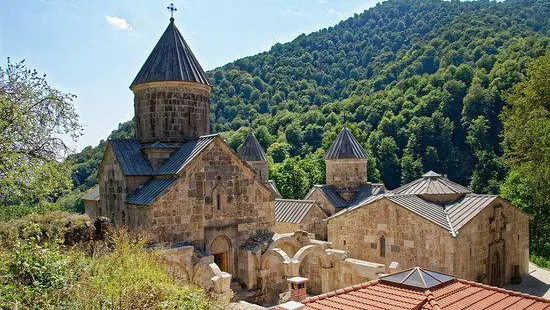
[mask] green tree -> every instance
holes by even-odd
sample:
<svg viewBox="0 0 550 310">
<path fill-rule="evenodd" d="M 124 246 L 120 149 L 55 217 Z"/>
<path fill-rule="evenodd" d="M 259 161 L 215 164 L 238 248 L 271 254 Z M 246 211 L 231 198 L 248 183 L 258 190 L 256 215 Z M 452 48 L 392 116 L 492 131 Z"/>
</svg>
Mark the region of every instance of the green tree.
<svg viewBox="0 0 550 310">
<path fill-rule="evenodd" d="M 504 108 L 501 116 L 504 126 L 504 132 L 505 160 L 512 170 L 502 187 L 502 195 L 534 217 L 530 227 L 531 251 L 537 254 L 550 259 L 550 116 L 550 53 L 546 55 L 536 59 L 528 68 L 527 78 L 522 82 L 516 85 L 506 96 L 506 101 L 509 105 Z"/>
<path fill-rule="evenodd" d="M 60 163 L 70 150 L 61 137 L 67 137 L 75 140 L 80 134 L 81 129 L 73 103 L 75 95 L 64 93 L 48 85 L 44 75 L 40 75 L 36 70 L 28 69 L 23 61 L 14 64 L 8 59 L 6 67 L 0 69 L 0 204 L 6 206 L 20 204 L 29 204 L 53 201 L 71 187 L 70 170 L 72 165 L 67 161 Z"/>
<path fill-rule="evenodd" d="M 298 158 L 295 157 L 286 159 L 283 163 L 275 165 L 270 172 L 270 174 L 275 182 L 279 191 L 284 198 L 291 199 L 301 199 L 306 195 L 309 188 L 310 182 L 308 181 L 308 177 L 306 173 L 298 164 Z"/>
</svg>

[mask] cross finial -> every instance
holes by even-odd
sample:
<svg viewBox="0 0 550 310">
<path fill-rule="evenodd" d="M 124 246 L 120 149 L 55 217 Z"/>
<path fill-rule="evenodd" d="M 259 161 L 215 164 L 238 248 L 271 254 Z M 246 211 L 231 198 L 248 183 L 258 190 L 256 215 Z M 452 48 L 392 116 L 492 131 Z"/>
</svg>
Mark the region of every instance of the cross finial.
<svg viewBox="0 0 550 310">
<path fill-rule="evenodd" d="M 177 12 L 177 9 L 172 2 L 167 8 L 171 13 L 171 17 L 170 20 L 172 23 L 174 20 L 173 15 L 176 10 Z"/>
</svg>

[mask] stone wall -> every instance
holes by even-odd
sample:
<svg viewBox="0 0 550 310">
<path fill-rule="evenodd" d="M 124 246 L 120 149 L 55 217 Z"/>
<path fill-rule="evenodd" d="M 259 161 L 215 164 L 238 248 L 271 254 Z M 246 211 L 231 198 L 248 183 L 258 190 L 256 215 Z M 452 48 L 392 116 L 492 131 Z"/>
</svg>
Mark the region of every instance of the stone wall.
<svg viewBox="0 0 550 310">
<path fill-rule="evenodd" d="M 316 201 L 325 214 L 329 216 L 334 214 L 337 210 L 332 204 L 326 197 L 319 188 L 315 187 L 308 193 L 308 195 L 303 199 L 306 200 L 311 200 Z"/>
<path fill-rule="evenodd" d="M 325 160 L 326 168 L 326 184 L 334 186 L 338 188 L 354 188 L 367 183 L 367 159 L 339 159 L 337 160 Z"/>
<path fill-rule="evenodd" d="M 136 130 L 137 137 L 143 143 L 160 141 L 171 142 L 181 142 L 187 139 L 209 134 L 210 108 L 210 93 L 211 89 L 208 85 L 186 82 L 152 82 L 137 85 L 133 87 Z"/>
<path fill-rule="evenodd" d="M 300 224 L 280 222 L 276 222 L 273 228 L 273 232 L 278 233 L 289 233 L 297 231 L 306 231 L 315 235 L 315 239 L 322 240 L 326 240 L 327 230 L 326 224 L 323 220 L 327 218 L 326 214 L 317 206 L 313 206 L 308 213 L 304 218 Z"/>
<path fill-rule="evenodd" d="M 268 180 L 268 166 L 267 162 L 261 161 L 247 161 L 248 164 L 257 172 L 256 177 L 259 180 L 265 182 Z"/>
<path fill-rule="evenodd" d="M 499 198 L 488 206 L 468 223 L 461 228 L 455 242 L 456 253 L 454 258 L 455 264 L 454 274 L 458 277 L 484 283 L 489 284 L 491 248 L 503 242 L 503 253 L 498 253 L 502 256 L 502 281 L 499 285 L 512 282 L 514 265 L 519 265 L 520 277 L 528 273 L 529 253 L 529 219 L 527 215 L 510 205 L 505 201 Z"/>
<path fill-rule="evenodd" d="M 400 263 L 402 269 L 418 266 L 446 273 L 453 273 L 453 247 L 454 243 L 451 234 L 439 226 L 383 198 L 363 207 L 330 219 L 328 223 L 328 240 L 335 248 L 349 251 L 351 257 L 357 258 L 366 261 L 380 263 L 387 266 L 394 261 Z"/>
</svg>

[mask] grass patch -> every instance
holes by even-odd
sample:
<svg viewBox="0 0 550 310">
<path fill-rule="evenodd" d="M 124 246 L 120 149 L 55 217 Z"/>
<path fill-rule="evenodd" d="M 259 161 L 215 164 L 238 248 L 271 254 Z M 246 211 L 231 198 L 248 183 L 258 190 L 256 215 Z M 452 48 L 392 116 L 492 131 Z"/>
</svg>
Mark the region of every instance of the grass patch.
<svg viewBox="0 0 550 310">
<path fill-rule="evenodd" d="M 550 258 L 546 258 L 535 254 L 531 254 L 530 257 L 530 261 L 536 265 L 543 268 L 550 269 Z"/>
</svg>

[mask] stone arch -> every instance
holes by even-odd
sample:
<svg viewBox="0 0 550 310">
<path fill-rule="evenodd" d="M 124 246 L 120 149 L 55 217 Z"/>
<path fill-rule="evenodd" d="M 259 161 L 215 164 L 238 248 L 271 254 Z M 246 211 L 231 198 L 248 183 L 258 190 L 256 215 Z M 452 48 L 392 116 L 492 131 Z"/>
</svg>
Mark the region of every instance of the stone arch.
<svg viewBox="0 0 550 310">
<path fill-rule="evenodd" d="M 274 240 L 271 243 L 268 248 L 268 251 L 275 248 L 280 248 L 280 244 L 288 243 L 293 245 L 295 249 L 298 249 L 300 246 L 293 234 L 286 234 Z"/>
<path fill-rule="evenodd" d="M 294 256 L 297 252 L 297 246 L 294 244 L 286 241 L 284 242 L 279 243 L 278 248 L 282 250 L 290 257 L 294 257 Z"/>
<path fill-rule="evenodd" d="M 218 235 L 211 243 L 209 249 L 210 253 L 214 256 L 214 261 L 221 271 L 231 273 L 232 269 L 233 256 L 232 249 L 231 239 L 224 235 Z"/>
<path fill-rule="evenodd" d="M 284 251 L 278 248 L 276 248 L 266 252 L 262 257 L 261 261 L 262 265 L 260 286 L 261 291 L 264 295 L 264 302 L 269 303 L 277 303 L 279 298 L 278 294 L 286 290 L 285 268 L 284 264 L 290 262 L 290 259 Z"/>
<path fill-rule="evenodd" d="M 291 260 L 289 256 L 282 250 L 278 248 L 274 248 L 274 249 L 269 250 L 263 255 L 262 256 L 262 269 L 266 270 L 269 266 L 268 265 L 270 259 L 274 258 L 279 261 L 281 265 L 286 262 L 290 262 Z"/>
</svg>

